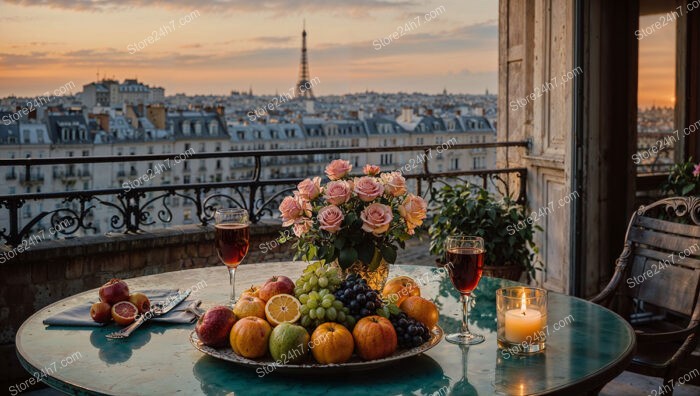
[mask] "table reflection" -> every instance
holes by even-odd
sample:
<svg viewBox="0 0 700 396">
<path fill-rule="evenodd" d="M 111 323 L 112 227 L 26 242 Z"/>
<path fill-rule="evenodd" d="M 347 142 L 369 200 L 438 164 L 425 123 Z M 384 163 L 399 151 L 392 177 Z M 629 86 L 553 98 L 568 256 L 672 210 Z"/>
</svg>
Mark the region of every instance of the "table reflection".
<svg viewBox="0 0 700 396">
<path fill-rule="evenodd" d="M 534 389 L 542 389 L 542 380 L 546 374 L 546 353 L 542 353 L 531 355 L 516 355 L 505 353 L 505 350 L 497 349 L 496 367 L 494 387 L 499 394 L 516 395 L 524 395 L 533 393 Z"/>
<path fill-rule="evenodd" d="M 449 394 L 458 395 L 478 395 L 478 391 L 476 389 L 473 385 L 469 383 L 468 376 L 468 356 L 470 349 L 469 345 L 460 345 L 459 348 L 461 349 L 462 361 L 462 378 L 453 385 Z"/>
</svg>

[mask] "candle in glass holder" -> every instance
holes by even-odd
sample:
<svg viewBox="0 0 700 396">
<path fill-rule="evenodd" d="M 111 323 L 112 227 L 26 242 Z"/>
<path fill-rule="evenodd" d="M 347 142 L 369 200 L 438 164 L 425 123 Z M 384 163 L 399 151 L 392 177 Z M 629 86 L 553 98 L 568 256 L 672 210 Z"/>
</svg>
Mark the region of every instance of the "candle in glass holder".
<svg viewBox="0 0 700 396">
<path fill-rule="evenodd" d="M 526 303 L 526 297 L 524 293 L 521 298 L 521 305 L 519 309 L 512 309 L 505 312 L 505 339 L 513 343 L 532 342 L 544 326 L 543 321 L 544 318 L 540 311 L 533 309 L 528 309 Z"/>
</svg>

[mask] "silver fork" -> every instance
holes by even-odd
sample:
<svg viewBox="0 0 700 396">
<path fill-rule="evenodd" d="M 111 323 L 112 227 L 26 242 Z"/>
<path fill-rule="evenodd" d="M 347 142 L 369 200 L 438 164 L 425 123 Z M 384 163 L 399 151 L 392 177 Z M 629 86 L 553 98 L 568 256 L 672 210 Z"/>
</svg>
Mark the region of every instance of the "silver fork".
<svg viewBox="0 0 700 396">
<path fill-rule="evenodd" d="M 133 331 L 134 331 L 144 323 L 148 320 L 153 317 L 162 315 L 165 305 L 162 301 L 153 305 L 150 310 L 143 314 L 138 316 L 138 318 L 133 323 L 126 327 L 116 332 L 111 333 L 106 335 L 107 338 L 112 339 L 121 339 L 129 337 Z"/>
</svg>

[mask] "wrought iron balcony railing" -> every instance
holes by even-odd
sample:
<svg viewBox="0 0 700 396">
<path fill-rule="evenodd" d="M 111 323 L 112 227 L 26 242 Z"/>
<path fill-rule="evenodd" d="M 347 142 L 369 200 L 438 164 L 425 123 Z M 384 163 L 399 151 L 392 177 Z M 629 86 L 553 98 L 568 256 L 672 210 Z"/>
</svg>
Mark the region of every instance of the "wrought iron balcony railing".
<svg viewBox="0 0 700 396">
<path fill-rule="evenodd" d="M 130 233 L 139 232 L 158 223 L 171 224 L 174 218 L 169 197 L 180 197 L 184 206 L 193 206 L 194 221 L 206 226 L 212 222 L 216 208 L 224 205 L 244 208 L 249 211 L 251 221 L 255 223 L 268 216 L 273 216 L 281 199 L 292 191 L 302 179 L 282 165 L 277 177 L 262 178 L 263 169 L 263 159 L 280 157 L 279 163 L 284 163 L 289 158 L 307 158 L 303 165 L 323 168 L 329 158 L 349 158 L 351 154 L 387 153 L 402 152 L 415 156 L 407 162 L 415 165 L 403 175 L 415 185 L 417 194 L 426 197 L 436 182 L 444 182 L 448 179 L 479 180 L 484 187 L 491 186 L 525 203 L 527 168 L 511 168 L 434 172 L 430 165 L 435 146 L 408 146 L 401 147 L 342 148 L 321 149 L 317 148 L 267 151 L 217 152 L 191 154 L 177 162 L 215 158 L 225 158 L 237 163 L 239 159 L 252 158 L 251 166 L 235 169 L 241 177 L 223 177 L 224 181 L 207 182 L 199 181 L 192 183 L 185 179 L 181 184 L 146 182 L 135 185 L 79 191 L 61 191 L 7 195 L 0 195 L 0 219 L 8 219 L 10 224 L 0 224 L 0 243 L 17 245 L 30 236 L 48 218 L 50 227 L 66 237 L 79 231 L 94 232 L 103 227 L 93 224 L 95 210 L 108 210 L 111 229 Z M 95 164 L 116 164 L 127 162 L 169 163 L 174 180 L 178 183 L 177 172 L 185 172 L 185 165 L 175 171 L 174 159 L 179 157 L 170 153 L 158 155 L 48 158 L 0 159 L 0 168 L 23 167 L 25 174 L 31 173 L 31 168 L 52 165 Z M 456 144 L 449 147 L 449 151 L 494 148 L 527 147 L 528 141 L 473 144 Z M 22 209 L 31 201 L 42 201 L 59 200 L 59 205 L 41 205 L 56 208 L 42 211 L 27 221 L 21 222 Z M 110 174 L 124 177 L 126 172 L 110 170 Z M 121 178 L 113 183 L 126 183 Z M 389 166 L 382 166 L 383 171 L 390 170 Z M 96 170 L 94 174 L 103 174 Z"/>
</svg>

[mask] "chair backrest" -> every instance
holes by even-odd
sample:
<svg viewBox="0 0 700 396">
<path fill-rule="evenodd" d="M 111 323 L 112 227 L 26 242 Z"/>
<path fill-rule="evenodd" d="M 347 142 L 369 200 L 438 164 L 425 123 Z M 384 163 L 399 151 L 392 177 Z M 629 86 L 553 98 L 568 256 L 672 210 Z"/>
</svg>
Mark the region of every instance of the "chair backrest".
<svg viewBox="0 0 700 396">
<path fill-rule="evenodd" d="M 627 279 L 621 289 L 628 296 L 683 315 L 691 316 L 696 310 L 700 288 L 700 197 L 674 197 L 661 200 L 639 208 L 630 221 L 625 241 L 631 244 L 631 253 L 628 263 Z M 665 213 L 665 219 L 658 218 L 658 213 Z"/>
</svg>

